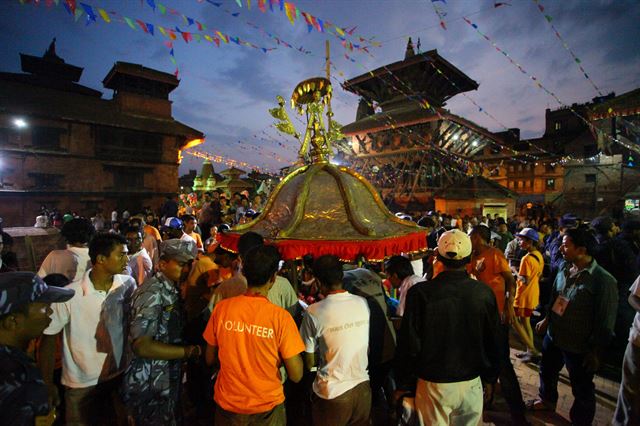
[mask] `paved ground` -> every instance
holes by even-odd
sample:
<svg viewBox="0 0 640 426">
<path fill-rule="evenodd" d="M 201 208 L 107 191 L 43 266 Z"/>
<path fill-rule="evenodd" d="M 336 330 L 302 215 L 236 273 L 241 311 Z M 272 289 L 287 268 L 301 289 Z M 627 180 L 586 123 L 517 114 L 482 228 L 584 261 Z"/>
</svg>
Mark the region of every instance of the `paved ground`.
<svg viewBox="0 0 640 426">
<path fill-rule="evenodd" d="M 526 414 L 532 425 L 570 425 L 569 416 L 569 411 L 573 402 L 567 371 L 562 369 L 559 387 L 559 399 L 556 413 L 546 412 L 532 412 Z M 595 376 L 597 403 L 594 425 L 610 425 L 615 407 L 619 386 L 618 382 Z M 516 349 L 512 349 L 512 359 L 525 401 L 536 397 L 539 383 L 538 369 L 536 365 L 523 363 L 515 358 Z M 484 412 L 485 425 L 510 425 L 508 410 L 506 405 L 497 392 L 493 410 Z"/>
</svg>

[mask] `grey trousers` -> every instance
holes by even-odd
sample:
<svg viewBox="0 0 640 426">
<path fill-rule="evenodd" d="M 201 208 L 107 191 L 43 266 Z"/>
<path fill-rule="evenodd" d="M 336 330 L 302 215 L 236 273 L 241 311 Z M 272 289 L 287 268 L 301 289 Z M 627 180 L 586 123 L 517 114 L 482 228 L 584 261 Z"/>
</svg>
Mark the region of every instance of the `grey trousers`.
<svg viewBox="0 0 640 426">
<path fill-rule="evenodd" d="M 614 425 L 640 425 L 640 348 L 629 342 L 626 349 L 623 361 L 622 372 L 622 381 L 620 387 L 616 408 L 613 420 Z"/>
</svg>

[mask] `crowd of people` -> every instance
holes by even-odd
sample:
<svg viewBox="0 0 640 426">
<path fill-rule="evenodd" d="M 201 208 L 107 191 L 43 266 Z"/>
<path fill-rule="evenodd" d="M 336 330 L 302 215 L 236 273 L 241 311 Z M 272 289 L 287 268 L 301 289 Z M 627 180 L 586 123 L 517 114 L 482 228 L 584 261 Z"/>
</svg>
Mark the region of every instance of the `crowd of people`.
<svg viewBox="0 0 640 426">
<path fill-rule="evenodd" d="M 556 410 L 560 369 L 567 367 L 574 400 L 570 415 L 572 424 L 587 425 L 593 422 L 596 407 L 594 375 L 612 352 L 621 354 L 622 378 L 613 424 L 640 424 L 640 220 L 630 219 L 620 224 L 605 216 L 587 222 L 568 213 L 559 218 L 547 217 L 451 216 L 438 212 L 415 215 L 416 222 L 426 229 L 428 250 L 420 255 L 399 253 L 380 264 L 346 264 L 333 255 L 307 256 L 296 262 L 283 262 L 277 249 L 256 232 L 245 232 L 239 239 L 237 253 L 218 245 L 220 233 L 259 214 L 263 200 L 240 193 L 228 197 L 216 192 L 204 194 L 199 205 L 181 205 L 177 196 L 167 199 L 156 216 L 150 209 L 136 214 L 114 211 L 109 222 L 97 214 L 87 219 L 71 213 L 59 223 L 68 248 L 49 252 L 37 272 L 19 272 L 15 256 L 3 246 L 0 279 L 0 424 L 97 424 L 176 425 L 188 422 L 224 425 L 281 425 L 288 424 L 368 425 L 376 408 L 384 410 L 395 424 L 480 424 L 484 410 L 492 405 L 497 382 L 510 411 L 511 424 L 528 424 L 527 410 Z M 510 356 L 509 335 L 512 330 L 525 348 L 517 357 L 541 366 L 538 398 L 525 402 Z"/>
</svg>

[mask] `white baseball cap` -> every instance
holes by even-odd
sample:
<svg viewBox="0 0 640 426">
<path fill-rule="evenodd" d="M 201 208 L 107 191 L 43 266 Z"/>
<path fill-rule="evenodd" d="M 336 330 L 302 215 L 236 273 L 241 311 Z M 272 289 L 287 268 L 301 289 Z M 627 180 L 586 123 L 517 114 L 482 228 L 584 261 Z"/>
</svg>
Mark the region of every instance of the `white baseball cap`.
<svg viewBox="0 0 640 426">
<path fill-rule="evenodd" d="M 454 230 L 447 231 L 442 234 L 438 241 L 438 252 L 443 258 L 454 260 L 461 260 L 471 255 L 472 251 L 472 246 L 470 238 L 463 232 L 457 229 L 452 229 Z"/>
</svg>

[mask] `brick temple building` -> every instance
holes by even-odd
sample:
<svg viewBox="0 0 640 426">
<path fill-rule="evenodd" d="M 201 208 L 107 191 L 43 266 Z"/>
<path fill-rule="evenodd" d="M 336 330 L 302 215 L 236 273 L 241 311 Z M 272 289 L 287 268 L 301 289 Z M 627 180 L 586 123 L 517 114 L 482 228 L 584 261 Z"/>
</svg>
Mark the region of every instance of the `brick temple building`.
<svg viewBox="0 0 640 426">
<path fill-rule="evenodd" d="M 116 62 L 103 81 L 104 88 L 113 90 L 112 99 L 104 99 L 101 92 L 79 84 L 83 69 L 67 63 L 55 53 L 55 39 L 42 57 L 21 54 L 22 73 L 0 73 L 0 215 L 4 220 L 4 226 L 31 226 L 42 205 L 62 212 L 75 211 L 88 217 L 101 210 L 107 215 L 114 208 L 136 212 L 144 206 L 159 207 L 166 196 L 177 192 L 180 151 L 204 141 L 201 132 L 175 120 L 172 116 L 172 103 L 168 96 L 180 83 L 173 75 L 130 63 Z"/>
</svg>

